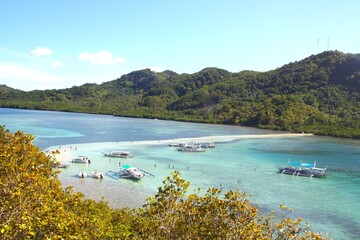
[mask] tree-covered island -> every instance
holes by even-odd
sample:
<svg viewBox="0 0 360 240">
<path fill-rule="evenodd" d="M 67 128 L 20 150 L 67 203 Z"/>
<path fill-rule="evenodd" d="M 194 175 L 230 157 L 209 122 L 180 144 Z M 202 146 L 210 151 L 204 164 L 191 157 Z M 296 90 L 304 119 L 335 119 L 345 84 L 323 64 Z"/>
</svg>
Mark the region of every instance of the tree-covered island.
<svg viewBox="0 0 360 240">
<path fill-rule="evenodd" d="M 327 51 L 281 67 L 267 72 L 245 71 L 233 73 L 217 68 L 207 68 L 193 74 L 180 74 L 170 71 L 157 73 L 147 69 L 132 72 L 122 76 L 118 79 L 100 84 L 86 84 L 65 89 L 55 90 L 36 90 L 27 92 L 0 85 L 0 107 L 4 107 L 91 113 L 146 118 L 153 118 L 184 121 L 241 125 L 269 129 L 312 133 L 322 135 L 360 139 L 360 54 L 347 54 L 337 51 Z"/>
</svg>

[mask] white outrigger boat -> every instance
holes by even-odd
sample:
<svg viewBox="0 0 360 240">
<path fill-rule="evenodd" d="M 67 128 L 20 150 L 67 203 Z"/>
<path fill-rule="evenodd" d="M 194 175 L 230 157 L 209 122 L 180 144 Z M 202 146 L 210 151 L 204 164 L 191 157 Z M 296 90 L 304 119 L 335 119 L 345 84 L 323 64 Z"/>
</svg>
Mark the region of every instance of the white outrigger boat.
<svg viewBox="0 0 360 240">
<path fill-rule="evenodd" d="M 87 174 L 88 173 L 84 170 L 80 170 L 78 175 L 80 179 L 81 178 L 86 178 Z"/>
<path fill-rule="evenodd" d="M 203 148 L 215 148 L 215 146 L 216 146 L 214 142 L 194 142 L 192 141 L 187 143 L 181 142 L 177 142 L 169 143 L 168 146 L 171 147 L 184 147 L 189 145 L 196 146 L 201 146 Z"/>
<path fill-rule="evenodd" d="M 206 151 L 200 146 L 202 145 L 194 144 L 189 144 L 191 145 L 186 145 L 182 146 L 177 149 L 178 151 L 189 152 L 202 152 Z"/>
<path fill-rule="evenodd" d="M 120 168 L 119 176 L 123 178 L 132 178 L 138 180 L 144 177 L 145 175 L 145 173 L 137 168 L 135 167 L 129 166 L 131 165 L 123 164 L 125 165 L 121 165 Z"/>
<path fill-rule="evenodd" d="M 86 156 L 79 156 L 73 159 L 72 160 L 73 163 L 83 163 L 88 164 L 86 163 L 91 163 L 91 160 Z"/>
<path fill-rule="evenodd" d="M 107 172 L 106 171 L 106 175 L 114 179 L 118 179 L 125 178 L 139 180 L 145 176 L 149 176 L 154 177 L 156 176 L 142 169 L 137 168 L 126 164 L 122 165 L 123 164 L 119 163 L 120 171 L 115 170 L 111 170 Z"/>
<path fill-rule="evenodd" d="M 304 176 L 312 178 L 313 177 L 325 177 L 328 175 L 327 171 L 327 167 L 323 168 L 320 168 L 316 167 L 316 162 L 315 160 L 314 164 L 299 162 L 301 163 L 296 163 L 288 161 L 288 166 L 284 167 L 277 166 L 279 173 L 291 175 L 296 176 Z"/>
<path fill-rule="evenodd" d="M 103 174 L 99 171 L 95 170 L 91 172 L 93 177 L 93 178 L 102 179 L 103 179 Z"/>
<path fill-rule="evenodd" d="M 116 150 L 113 151 L 109 153 L 104 153 L 103 152 L 104 156 L 108 157 L 123 158 L 127 158 L 132 156 L 132 153 L 128 151 L 114 151 Z"/>
</svg>

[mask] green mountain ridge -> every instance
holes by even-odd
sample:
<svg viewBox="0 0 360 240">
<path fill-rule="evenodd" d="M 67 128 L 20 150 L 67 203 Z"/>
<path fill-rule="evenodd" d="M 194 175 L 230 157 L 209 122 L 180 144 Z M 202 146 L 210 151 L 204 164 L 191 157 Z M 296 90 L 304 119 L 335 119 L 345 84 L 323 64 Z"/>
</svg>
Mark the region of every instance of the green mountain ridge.
<svg viewBox="0 0 360 240">
<path fill-rule="evenodd" d="M 144 69 L 126 74 L 117 79 L 101 84 L 86 84 L 65 89 L 56 90 L 32 91 L 26 92 L 10 88 L 4 85 L 0 85 L 0 107 L 6 107 L 108 114 L 120 116 L 125 116 L 212 123 L 232 124 L 279 130 L 285 130 L 299 132 L 311 132 L 316 134 L 360 139 L 360 54 L 347 54 L 337 51 L 327 51 L 281 67 L 267 72 L 245 71 L 234 73 L 218 68 L 206 68 L 194 74 L 178 74 L 171 71 L 153 72 L 149 69 Z"/>
</svg>

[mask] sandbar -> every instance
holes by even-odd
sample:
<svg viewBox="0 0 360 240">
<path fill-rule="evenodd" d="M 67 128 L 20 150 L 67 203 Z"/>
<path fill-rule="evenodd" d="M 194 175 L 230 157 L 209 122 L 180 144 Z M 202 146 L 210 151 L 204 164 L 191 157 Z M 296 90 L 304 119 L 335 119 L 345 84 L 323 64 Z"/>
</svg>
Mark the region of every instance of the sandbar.
<svg viewBox="0 0 360 240">
<path fill-rule="evenodd" d="M 243 139 L 254 139 L 277 138 L 300 137 L 308 136 L 312 136 L 314 134 L 300 133 L 281 133 L 277 134 L 262 134 L 240 135 L 233 135 L 213 136 L 209 136 L 186 138 L 182 138 L 162 140 L 138 141 L 109 142 L 93 143 L 86 143 L 74 145 L 55 146 L 45 149 L 48 151 L 58 150 L 60 152 L 56 156 L 56 161 L 63 162 L 70 161 L 74 156 L 76 152 L 80 149 L 89 149 L 87 148 L 96 149 L 113 148 L 115 149 L 121 147 L 129 147 L 135 145 L 162 145 L 171 143 L 190 142 L 206 142 L 223 143 L 230 142 Z"/>
</svg>

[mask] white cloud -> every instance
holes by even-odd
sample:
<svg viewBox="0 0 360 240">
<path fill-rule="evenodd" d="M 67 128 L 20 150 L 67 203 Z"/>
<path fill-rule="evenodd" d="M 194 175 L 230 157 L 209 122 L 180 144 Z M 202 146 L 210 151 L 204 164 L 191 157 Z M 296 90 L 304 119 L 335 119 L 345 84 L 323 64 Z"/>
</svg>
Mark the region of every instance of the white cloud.
<svg viewBox="0 0 360 240">
<path fill-rule="evenodd" d="M 50 55 L 54 52 L 52 50 L 47 48 L 42 47 L 38 47 L 34 49 L 35 50 L 30 51 L 30 54 L 34 56 L 41 56 L 46 55 Z"/>
<path fill-rule="evenodd" d="M 93 64 L 114 64 L 119 63 L 125 61 L 125 59 L 118 57 L 113 57 L 113 56 L 110 52 L 106 51 L 102 51 L 93 53 L 90 53 L 86 51 L 78 55 L 78 59 L 81 60 L 88 60 Z"/>
<path fill-rule="evenodd" d="M 163 72 L 164 70 L 160 67 L 150 67 L 150 70 L 156 72 Z"/>
<path fill-rule="evenodd" d="M 58 61 L 52 62 L 54 63 L 50 66 L 54 67 L 59 68 L 57 67 L 61 67 L 65 64 L 63 62 L 56 60 Z"/>
<path fill-rule="evenodd" d="M 2 64 L 0 67 L 0 74 L 1 84 L 6 84 L 6 85 L 24 90 L 29 90 L 38 89 L 37 87 L 39 84 L 47 87 L 48 89 L 53 87 L 52 85 L 60 83 L 66 81 L 66 79 L 46 73 L 39 71 L 39 70 L 16 64 Z"/>
</svg>

